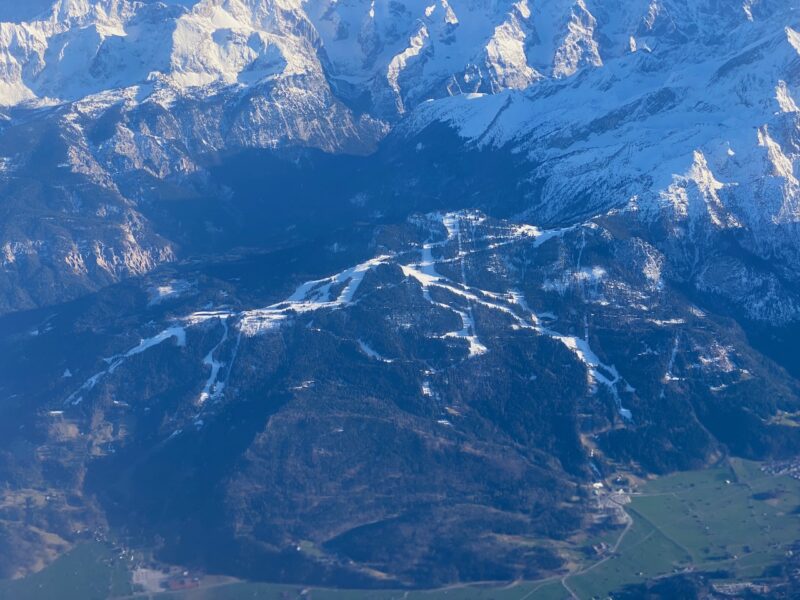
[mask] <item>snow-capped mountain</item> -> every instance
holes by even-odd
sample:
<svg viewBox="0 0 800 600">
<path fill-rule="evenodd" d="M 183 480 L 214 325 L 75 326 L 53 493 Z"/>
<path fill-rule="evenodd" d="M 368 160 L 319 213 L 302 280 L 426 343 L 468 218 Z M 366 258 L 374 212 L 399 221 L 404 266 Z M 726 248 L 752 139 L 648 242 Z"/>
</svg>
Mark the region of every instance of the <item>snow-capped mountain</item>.
<svg viewBox="0 0 800 600">
<path fill-rule="evenodd" d="M 0 575 L 24 573 L 76 542 L 79 531 L 122 531 L 171 560 L 242 576 L 357 585 L 444 585 L 472 577 L 508 579 L 564 574 L 563 546 L 519 544 L 528 537 L 571 541 L 580 527 L 608 519 L 586 482 L 618 469 L 638 476 L 708 464 L 729 453 L 759 459 L 799 453 L 800 362 L 793 343 L 800 326 L 800 9 L 793 0 L 37 0 L 0 4 L 0 364 L 12 370 L 0 383 L 0 449 L 0 505 L 17 508 L 2 490 L 45 489 L 54 501 L 30 508 L 26 524 L 0 518 L 13 544 L 0 546 Z M 199 541 L 193 529 L 199 519 L 210 524 L 211 537 Z M 466 549 L 457 557 L 441 548 L 439 540 Z"/>
<path fill-rule="evenodd" d="M 738 6 L 716 3 L 704 10 L 702 3 L 652 3 L 647 17 L 632 29 L 627 51 L 567 81 L 547 80 L 521 91 L 510 91 L 489 97 L 461 96 L 424 105 L 399 127 L 411 135 L 434 123 L 447 122 L 468 143 L 480 148 L 505 148 L 525 158 L 530 189 L 521 213 L 540 222 L 564 222 L 617 209 L 637 216 L 666 248 L 682 277 L 741 305 L 752 318 L 778 321 L 797 320 L 797 301 L 784 287 L 797 284 L 800 211 L 800 110 L 795 99 L 800 95 L 800 12 L 788 2 Z M 733 238 L 746 255 L 731 253 L 720 259 L 722 236 Z M 724 35 L 709 25 L 724 23 Z"/>
<path fill-rule="evenodd" d="M 306 201 L 373 218 L 417 210 L 476 207 L 546 226 L 568 225 L 615 213 L 667 256 L 672 278 L 719 299 L 752 320 L 775 324 L 800 320 L 798 224 L 800 220 L 800 16 L 792 1 L 596 0 L 426 2 L 221 0 L 61 0 L 3 6 L 0 20 L 0 101 L 7 113 L 0 123 L 0 178 L 8 216 L 2 228 L 4 310 L 47 304 L 60 290 L 71 296 L 191 255 L 207 236 L 235 246 L 244 228 L 276 224 L 286 208 L 265 179 L 268 200 L 226 175 L 237 153 L 264 148 L 294 161 L 302 148 L 357 155 L 346 183 L 327 173 Z M 173 199 L 212 198 L 191 220 Z M 336 170 L 335 158 L 314 156 L 314 170 Z M 280 225 L 288 232 L 301 223 L 288 221 Z M 52 285 L 37 284 L 43 269 Z"/>
<path fill-rule="evenodd" d="M 521 89 L 544 77 L 572 76 L 583 65 L 603 65 L 593 34 L 598 22 L 583 2 L 557 2 L 539 7 L 523 2 L 467 2 L 452 5 L 447 2 L 362 2 L 231 0 L 177 0 L 170 2 L 119 0 L 61 0 L 50 4 L 40 2 L 24 8 L 4 8 L 1 49 L 3 62 L 1 105 L 12 106 L 27 101 L 71 101 L 112 89 L 144 85 L 146 95 L 158 87 L 179 94 L 200 89 L 207 95 L 229 85 L 246 87 L 271 81 L 304 80 L 322 87 L 334 86 L 345 97 L 355 98 L 368 93 L 372 111 L 392 117 L 429 98 L 467 92 L 495 92 L 510 88 Z"/>
<path fill-rule="evenodd" d="M 6 123 L 6 168 L 24 169 L 25 154 L 17 137 L 34 120 L 54 129 L 66 148 L 58 162 L 106 187 L 120 186 L 122 176 L 177 180 L 205 172 L 208 156 L 251 148 L 309 147 L 333 153 L 372 153 L 395 127 L 394 139 L 411 139 L 433 122 L 456 129 L 467 148 L 502 148 L 520 157 L 528 191 L 520 211 L 539 223 L 564 222 L 629 205 L 649 219 L 658 211 L 676 222 L 706 220 L 712 229 L 738 229 L 758 256 L 794 254 L 793 229 L 798 213 L 798 81 L 800 38 L 797 8 L 789 1 L 736 2 L 703 0 L 500 2 L 280 2 L 253 0 L 148 2 L 125 0 L 64 0 L 3 8 L 0 33 L 0 102 L 12 116 Z M 30 248 L 43 241 L 18 235 L 1 240 L 12 247 Z M 140 183 L 122 192 L 138 205 L 150 183 Z"/>
<path fill-rule="evenodd" d="M 668 186 L 692 167 L 694 152 L 702 152 L 713 173 L 753 162 L 742 154 L 754 144 L 764 148 L 774 176 L 785 176 L 797 108 L 798 15 L 791 2 L 638 1 L 466 2 L 275 2 L 264 0 L 193 1 L 64 0 L 7 11 L 0 29 L 0 104 L 7 107 L 64 106 L 59 118 L 80 126 L 109 114 L 117 129 L 92 151 L 108 162 L 115 154 L 127 169 L 151 169 L 157 176 L 185 172 L 202 153 L 252 147 L 267 148 L 298 144 L 330 151 L 370 151 L 398 121 L 411 130 L 433 119 L 459 125 L 463 137 L 498 146 L 511 144 L 529 155 L 533 178 L 547 182 L 536 212 L 546 217 L 595 211 Z M 606 169 L 616 182 L 585 202 L 586 190 L 599 188 L 593 176 L 611 159 L 624 163 L 622 172 Z M 792 203 L 772 208 L 785 216 Z M 765 128 L 756 138 L 748 127 Z"/>
</svg>

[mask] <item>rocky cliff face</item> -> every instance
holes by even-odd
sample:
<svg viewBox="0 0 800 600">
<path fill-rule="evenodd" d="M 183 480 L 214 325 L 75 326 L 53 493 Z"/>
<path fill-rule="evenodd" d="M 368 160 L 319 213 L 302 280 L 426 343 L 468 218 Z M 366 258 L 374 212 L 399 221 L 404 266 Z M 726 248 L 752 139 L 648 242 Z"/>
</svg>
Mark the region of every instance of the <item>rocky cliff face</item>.
<svg viewBox="0 0 800 600">
<path fill-rule="evenodd" d="M 7 106 L 3 166 L 6 179 L 20 178 L 34 156 L 40 171 L 42 152 L 52 156 L 52 167 L 68 169 L 140 210 L 163 184 L 196 190 L 207 178 L 209 157 L 252 149 L 311 148 L 333 153 L 372 153 L 394 127 L 397 155 L 407 155 L 416 144 L 412 140 L 434 122 L 454 128 L 463 139 L 449 152 L 462 153 L 474 148 L 501 148 L 520 157 L 519 178 L 529 189 L 514 203 L 520 214 L 537 223 L 566 223 L 624 206 L 635 207 L 645 220 L 669 220 L 674 244 L 696 246 L 703 237 L 725 228 L 758 258 L 795 257 L 795 224 L 797 220 L 798 85 L 800 26 L 795 8 L 786 2 L 654 2 L 442 3 L 204 1 L 150 2 L 72 0 L 7 10 L 0 28 L 0 104 Z M 15 229 L 1 239 L 7 254 L 32 253 L 45 241 L 28 228 Z M 126 223 L 112 219 L 118 241 L 76 238 L 73 245 L 92 246 L 101 241 L 119 257 L 131 252 L 124 244 Z M 173 257 L 181 239 L 142 249 L 148 266 Z M 64 250 L 40 257 L 54 273 L 72 269 Z M 762 310 L 764 318 L 793 316 L 792 302 L 781 299 L 782 308 Z M 164 235 L 165 225 L 137 217 L 142 229 Z M 688 277 L 698 278 L 705 267 L 687 264 Z M 781 287 L 771 274 L 763 276 L 767 288 Z M 74 198 L 90 194 L 85 189 L 69 192 Z"/>
<path fill-rule="evenodd" d="M 796 10 L 778 3 L 750 7 L 715 5 L 713 23 L 725 23 L 725 33 L 709 28 L 711 9 L 699 3 L 651 4 L 648 15 L 631 33 L 629 50 L 567 82 L 549 80 L 520 91 L 479 98 L 457 97 L 423 106 L 401 128 L 415 133 L 441 120 L 454 126 L 466 143 L 481 147 L 511 147 L 530 167 L 527 174 L 532 184 L 520 213 L 541 222 L 565 222 L 614 209 L 629 212 L 648 224 L 683 278 L 744 308 L 750 318 L 778 322 L 795 321 L 795 302 L 785 285 L 795 285 L 799 188 L 797 184 L 800 120 L 797 104 L 800 64 Z M 722 238 L 734 239 L 737 257 L 723 250 Z"/>
</svg>

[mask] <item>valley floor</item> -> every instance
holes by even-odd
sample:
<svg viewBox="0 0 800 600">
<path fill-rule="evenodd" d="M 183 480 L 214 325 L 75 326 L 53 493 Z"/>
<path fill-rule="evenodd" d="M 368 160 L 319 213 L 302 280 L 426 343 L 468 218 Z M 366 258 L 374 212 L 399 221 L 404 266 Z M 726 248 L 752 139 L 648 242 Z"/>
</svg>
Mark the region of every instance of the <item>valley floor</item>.
<svg viewBox="0 0 800 600">
<path fill-rule="evenodd" d="M 622 493 L 612 487 L 606 497 L 623 505 L 629 524 L 568 550 L 576 556 L 571 575 L 534 582 L 457 586 L 427 591 L 316 589 L 293 585 L 242 582 L 218 577 L 193 577 L 173 568 L 168 579 L 177 587 L 199 587 L 168 592 L 145 591 L 130 579 L 136 566 L 133 554 L 100 541 L 81 545 L 41 572 L 21 580 L 0 582 L 0 600 L 55 599 L 149 598 L 163 600 L 279 600 L 307 598 L 318 600 L 535 600 L 589 599 L 623 591 L 626 587 L 662 579 L 675 574 L 701 575 L 706 584 L 722 592 L 729 585 L 747 586 L 768 594 L 775 586 L 786 584 L 787 570 L 781 567 L 794 556 L 792 548 L 800 538 L 800 481 L 759 464 L 735 459 L 712 469 L 677 473 L 640 484 L 632 484 Z M 609 489 L 615 482 L 607 481 L 603 489 Z"/>
</svg>

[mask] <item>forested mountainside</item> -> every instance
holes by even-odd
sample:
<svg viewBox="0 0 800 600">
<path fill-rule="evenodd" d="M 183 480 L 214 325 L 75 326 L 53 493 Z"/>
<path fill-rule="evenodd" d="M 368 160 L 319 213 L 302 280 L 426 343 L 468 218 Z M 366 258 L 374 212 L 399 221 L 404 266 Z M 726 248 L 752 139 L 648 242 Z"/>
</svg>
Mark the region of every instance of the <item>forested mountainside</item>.
<svg viewBox="0 0 800 600">
<path fill-rule="evenodd" d="M 618 514 L 594 494 L 593 481 L 619 474 L 639 478 L 714 464 L 729 456 L 760 460 L 790 458 L 800 453 L 800 363 L 794 345 L 800 314 L 800 9 L 788 0 L 588 0 L 431 2 L 248 0 L 39 0 L 0 9 L 0 575 L 19 576 L 41 567 L 88 535 L 115 533 L 128 544 L 155 549 L 161 560 L 247 578 L 365 587 L 431 587 L 466 581 L 538 579 L 570 569 L 563 547 L 588 529 L 618 526 Z"/>
</svg>

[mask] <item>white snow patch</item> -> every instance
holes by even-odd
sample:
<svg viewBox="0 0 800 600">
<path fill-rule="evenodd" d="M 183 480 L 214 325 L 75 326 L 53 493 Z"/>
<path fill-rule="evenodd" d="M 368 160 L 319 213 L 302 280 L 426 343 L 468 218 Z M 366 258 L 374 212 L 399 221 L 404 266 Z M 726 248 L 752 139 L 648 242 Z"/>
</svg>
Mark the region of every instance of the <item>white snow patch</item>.
<svg viewBox="0 0 800 600">
<path fill-rule="evenodd" d="M 394 361 L 384 357 L 365 342 L 360 339 L 358 341 L 359 349 L 366 355 L 370 358 L 386 363 L 391 363 Z"/>
<path fill-rule="evenodd" d="M 167 300 L 177 298 L 189 291 L 192 286 L 188 281 L 182 280 L 174 280 L 169 282 L 154 286 L 149 289 L 149 305 L 156 305 Z"/>
<path fill-rule="evenodd" d="M 787 113 L 793 113 L 800 112 L 800 109 L 792 96 L 785 81 L 781 80 L 776 88 L 776 99 L 782 112 Z"/>
<path fill-rule="evenodd" d="M 198 404 L 203 404 L 209 400 L 216 400 L 220 398 L 224 390 L 225 385 L 224 382 L 218 381 L 220 370 L 224 364 L 213 356 L 228 339 L 229 329 L 227 321 L 227 317 L 219 319 L 223 329 L 223 335 L 219 342 L 215 345 L 203 359 L 203 364 L 210 368 L 210 374 L 198 399 Z"/>
<path fill-rule="evenodd" d="M 238 327 L 246 336 L 253 336 L 273 329 L 293 315 L 302 314 L 324 309 L 337 309 L 352 304 L 356 293 L 367 272 L 379 265 L 386 263 L 392 257 L 386 254 L 372 259 L 325 279 L 307 282 L 299 286 L 293 294 L 286 300 L 261 309 L 250 310 L 242 312 Z M 335 297 L 333 288 L 343 286 L 340 292 Z"/>
<path fill-rule="evenodd" d="M 81 394 L 92 390 L 100 380 L 104 378 L 106 375 L 114 373 L 126 360 L 133 356 L 140 354 L 157 345 L 174 337 L 178 346 L 185 346 L 186 342 L 186 334 L 185 330 L 182 326 L 174 325 L 162 331 L 153 337 L 141 340 L 139 344 L 121 355 L 115 356 L 104 360 L 109 364 L 108 368 L 95 374 L 84 382 L 82 386 L 67 398 L 66 403 L 75 405 L 80 403 L 83 398 Z"/>
</svg>

